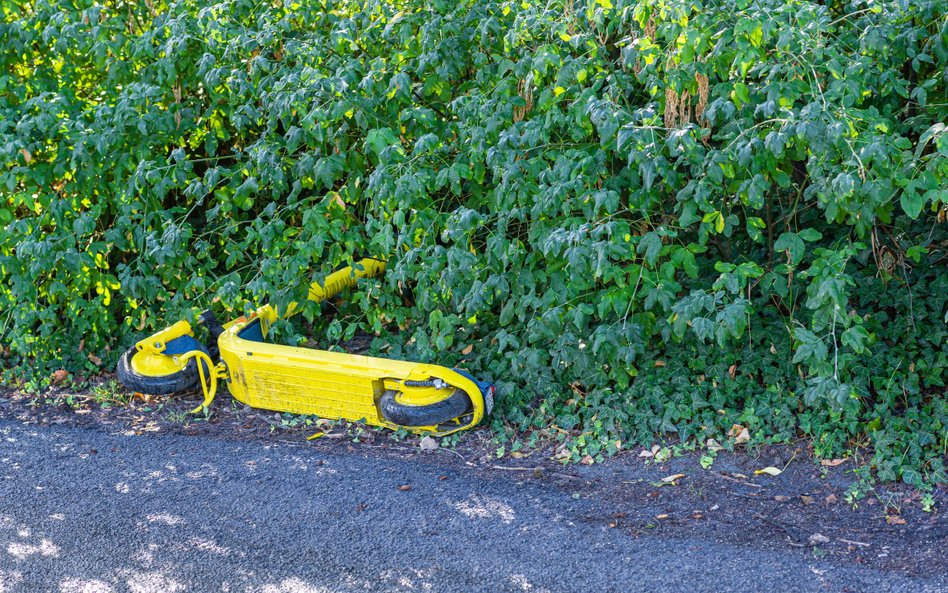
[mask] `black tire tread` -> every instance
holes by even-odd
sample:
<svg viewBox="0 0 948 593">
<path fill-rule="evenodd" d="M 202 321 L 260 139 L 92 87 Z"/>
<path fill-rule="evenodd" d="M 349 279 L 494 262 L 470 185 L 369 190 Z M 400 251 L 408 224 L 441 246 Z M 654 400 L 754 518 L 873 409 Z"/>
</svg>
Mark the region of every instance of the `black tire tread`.
<svg viewBox="0 0 948 593">
<path fill-rule="evenodd" d="M 118 381 L 129 390 L 150 395 L 168 395 L 192 389 L 196 386 L 199 380 L 196 361 L 192 359 L 183 370 L 170 375 L 155 377 L 143 375 L 136 373 L 131 365 L 131 359 L 137 351 L 134 347 L 122 354 L 118 362 L 116 370 Z"/>
<path fill-rule="evenodd" d="M 382 396 L 380 402 L 380 409 L 383 417 L 391 423 L 407 427 L 430 426 L 437 426 L 461 416 L 470 410 L 472 406 L 471 400 L 467 393 L 460 389 L 456 389 L 454 393 L 442 401 L 427 405 L 419 406 L 412 406 L 399 403 L 396 399 L 398 392 L 393 390 L 386 391 Z"/>
</svg>

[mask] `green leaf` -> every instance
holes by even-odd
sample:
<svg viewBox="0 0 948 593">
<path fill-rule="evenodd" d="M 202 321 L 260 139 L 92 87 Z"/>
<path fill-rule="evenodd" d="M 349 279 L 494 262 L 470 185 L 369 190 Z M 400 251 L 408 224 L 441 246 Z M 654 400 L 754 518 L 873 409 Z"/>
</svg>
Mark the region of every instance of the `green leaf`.
<svg viewBox="0 0 948 593">
<path fill-rule="evenodd" d="M 644 256 L 645 261 L 650 265 L 654 267 L 662 248 L 661 236 L 654 232 L 650 232 L 642 237 L 637 247 L 637 253 Z"/>
<path fill-rule="evenodd" d="M 696 317 L 691 322 L 692 329 L 700 340 L 704 341 L 713 336 L 714 332 L 714 324 L 712 320 L 702 317 Z"/>
<path fill-rule="evenodd" d="M 755 217 L 748 217 L 745 226 L 748 237 L 753 241 L 758 243 L 763 241 L 763 236 L 761 231 L 766 225 L 762 219 Z"/>
<path fill-rule="evenodd" d="M 865 352 L 865 344 L 869 337 L 868 331 L 861 325 L 853 325 L 841 334 L 840 339 L 842 344 L 849 347 L 858 354 Z"/>
<path fill-rule="evenodd" d="M 736 82 L 731 96 L 732 99 L 738 107 L 748 104 L 750 102 L 749 89 L 747 85 L 740 82 Z"/>
<path fill-rule="evenodd" d="M 676 250 L 675 255 L 676 261 L 688 276 L 693 279 L 698 277 L 698 269 L 694 254 L 684 248 Z"/>
<path fill-rule="evenodd" d="M 798 233 L 799 237 L 808 242 L 814 242 L 819 240 L 823 237 L 821 233 L 815 229 L 811 228 L 805 228 Z"/>
<path fill-rule="evenodd" d="M 794 331 L 794 336 L 800 343 L 796 348 L 792 360 L 793 364 L 803 362 L 811 364 L 826 360 L 828 353 L 828 348 L 825 342 L 809 330 L 802 328 L 796 328 Z"/>
<path fill-rule="evenodd" d="M 900 203 L 904 212 L 913 220 L 918 218 L 925 203 L 925 198 L 912 188 L 913 189 L 907 188 L 902 192 L 900 199 Z"/>
<path fill-rule="evenodd" d="M 774 249 L 778 251 L 786 251 L 790 256 L 791 263 L 796 264 L 801 261 L 805 252 L 805 245 L 802 238 L 798 234 L 791 232 L 783 232 L 774 244 Z"/>
</svg>

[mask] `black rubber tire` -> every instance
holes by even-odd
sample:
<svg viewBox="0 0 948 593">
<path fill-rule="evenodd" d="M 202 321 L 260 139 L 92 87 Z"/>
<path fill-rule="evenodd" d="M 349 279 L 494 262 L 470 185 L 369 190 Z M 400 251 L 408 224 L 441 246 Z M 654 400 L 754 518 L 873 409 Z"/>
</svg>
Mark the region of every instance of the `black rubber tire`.
<svg viewBox="0 0 948 593">
<path fill-rule="evenodd" d="M 199 377 L 196 360 L 191 359 L 182 371 L 164 376 L 149 376 L 136 373 L 131 365 L 131 358 L 138 351 L 133 347 L 121 356 L 118 362 L 116 371 L 119 382 L 129 390 L 150 395 L 167 395 L 193 389 L 198 385 Z"/>
<path fill-rule="evenodd" d="M 452 395 L 443 400 L 432 404 L 420 406 L 412 406 L 399 403 L 396 399 L 397 391 L 390 390 L 381 395 L 380 406 L 382 416 L 391 423 L 406 427 L 429 426 L 437 426 L 461 416 L 472 408 L 472 404 L 468 395 L 463 390 L 457 389 Z"/>
</svg>

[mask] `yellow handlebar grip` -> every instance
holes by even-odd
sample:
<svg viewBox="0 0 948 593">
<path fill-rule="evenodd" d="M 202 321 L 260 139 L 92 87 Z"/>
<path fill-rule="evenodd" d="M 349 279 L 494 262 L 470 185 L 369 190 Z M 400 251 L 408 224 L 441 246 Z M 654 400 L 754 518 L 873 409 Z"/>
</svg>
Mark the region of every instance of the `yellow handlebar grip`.
<svg viewBox="0 0 948 593">
<path fill-rule="evenodd" d="M 310 287 L 307 299 L 319 302 L 339 294 L 343 289 L 355 286 L 357 279 L 365 277 L 373 277 L 382 273 L 385 268 L 385 262 L 378 260 L 366 258 L 357 263 L 361 269 L 349 266 L 332 273 L 326 277 L 322 286 L 318 282 L 314 282 Z"/>
</svg>

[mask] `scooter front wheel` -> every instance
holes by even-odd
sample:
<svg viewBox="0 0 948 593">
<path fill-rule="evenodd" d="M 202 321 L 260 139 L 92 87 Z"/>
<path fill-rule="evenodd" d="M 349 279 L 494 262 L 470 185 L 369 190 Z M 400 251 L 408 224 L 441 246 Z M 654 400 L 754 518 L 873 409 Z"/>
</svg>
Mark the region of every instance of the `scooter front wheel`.
<svg viewBox="0 0 948 593">
<path fill-rule="evenodd" d="M 437 426 L 455 419 L 470 411 L 472 407 L 471 399 L 463 390 L 455 389 L 454 393 L 445 399 L 431 404 L 423 405 L 409 405 L 397 401 L 398 391 L 392 390 L 387 391 L 382 395 L 379 404 L 382 415 L 387 421 L 400 426 L 411 427 Z"/>
</svg>

